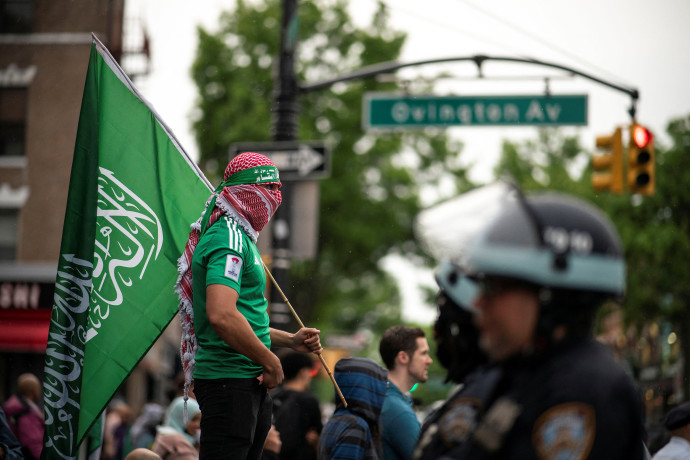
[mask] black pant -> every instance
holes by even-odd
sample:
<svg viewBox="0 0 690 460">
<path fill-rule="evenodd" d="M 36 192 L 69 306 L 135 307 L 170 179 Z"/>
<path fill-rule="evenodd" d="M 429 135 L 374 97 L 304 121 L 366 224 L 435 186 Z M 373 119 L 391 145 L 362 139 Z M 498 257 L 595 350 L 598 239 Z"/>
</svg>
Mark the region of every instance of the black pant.
<svg viewBox="0 0 690 460">
<path fill-rule="evenodd" d="M 254 378 L 202 379 L 194 379 L 194 391 L 201 410 L 200 460 L 236 459 L 241 460 L 260 460 L 264 442 L 271 425 L 272 401 L 265 388 Z"/>
</svg>

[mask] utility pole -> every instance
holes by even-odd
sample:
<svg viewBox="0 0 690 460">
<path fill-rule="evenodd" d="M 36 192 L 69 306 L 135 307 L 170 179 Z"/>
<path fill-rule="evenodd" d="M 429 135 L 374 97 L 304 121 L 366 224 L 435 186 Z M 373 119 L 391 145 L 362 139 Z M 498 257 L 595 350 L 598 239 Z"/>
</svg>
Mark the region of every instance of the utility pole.
<svg viewBox="0 0 690 460">
<path fill-rule="evenodd" d="M 274 141 L 294 141 L 297 136 L 297 125 L 298 115 L 297 96 L 298 88 L 294 63 L 298 29 L 297 0 L 283 0 L 282 5 L 283 9 L 281 25 L 280 48 L 274 76 L 274 97 L 272 111 L 272 136 Z M 272 237 L 273 257 L 271 269 L 275 280 L 289 298 L 289 281 L 288 272 L 291 261 L 290 234 L 290 181 L 283 181 L 281 189 L 283 197 L 283 203 L 277 210 L 272 220 Z M 294 326 L 289 308 L 275 287 L 271 292 L 271 326 L 284 329 Z"/>
</svg>

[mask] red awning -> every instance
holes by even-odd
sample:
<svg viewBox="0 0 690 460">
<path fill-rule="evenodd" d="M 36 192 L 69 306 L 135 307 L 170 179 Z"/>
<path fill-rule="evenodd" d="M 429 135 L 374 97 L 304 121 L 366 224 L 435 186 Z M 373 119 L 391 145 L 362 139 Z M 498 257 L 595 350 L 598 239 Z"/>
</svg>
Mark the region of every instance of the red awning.
<svg viewBox="0 0 690 460">
<path fill-rule="evenodd" d="M 24 310 L 9 309 L 7 310 L 0 310 L 0 351 L 9 352 L 24 352 L 45 353 L 50 322 L 51 309 Z"/>
</svg>

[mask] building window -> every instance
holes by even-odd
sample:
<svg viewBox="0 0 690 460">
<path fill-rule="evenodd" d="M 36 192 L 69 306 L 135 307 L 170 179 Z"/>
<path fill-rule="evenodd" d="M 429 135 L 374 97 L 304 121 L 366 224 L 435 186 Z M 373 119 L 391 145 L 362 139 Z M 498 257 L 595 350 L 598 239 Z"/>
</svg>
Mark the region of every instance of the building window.
<svg viewBox="0 0 690 460">
<path fill-rule="evenodd" d="M 24 136 L 24 132 L 25 128 L 24 123 L 6 123 L 0 122 L 0 157 L 7 156 L 24 156 L 25 149 Z"/>
<path fill-rule="evenodd" d="M 7 180 L 6 174 L 12 174 L 13 167 L 8 165 L 19 160 L 26 160 L 26 123 L 28 90 L 24 87 L 0 87 L 0 170 L 3 174 L 3 179 Z M 17 253 L 19 212 L 25 201 L 28 191 L 28 187 L 15 184 L 13 179 L 8 183 L 0 183 L 0 261 L 16 260 Z"/>
<path fill-rule="evenodd" d="M 16 260 L 17 245 L 19 209 L 0 209 L 0 260 Z"/>
<path fill-rule="evenodd" d="M 13 157 L 25 156 L 25 130 L 27 110 L 27 90 L 24 88 L 0 88 L 0 157 L 14 156 Z"/>
<path fill-rule="evenodd" d="M 5 34 L 15 34 L 30 33 L 32 28 L 34 5 L 34 0 L 0 0 L 0 33 Z"/>
</svg>

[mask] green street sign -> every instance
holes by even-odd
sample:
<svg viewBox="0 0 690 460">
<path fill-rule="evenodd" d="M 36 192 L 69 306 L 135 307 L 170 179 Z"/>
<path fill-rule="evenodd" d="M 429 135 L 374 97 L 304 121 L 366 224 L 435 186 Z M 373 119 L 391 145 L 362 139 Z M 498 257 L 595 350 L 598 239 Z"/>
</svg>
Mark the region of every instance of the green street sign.
<svg viewBox="0 0 690 460">
<path fill-rule="evenodd" d="M 529 126 L 587 125 L 587 95 L 526 95 L 504 96 L 415 96 L 386 93 L 368 93 L 364 95 L 363 114 L 363 129 L 384 129 L 463 126 Z"/>
</svg>

